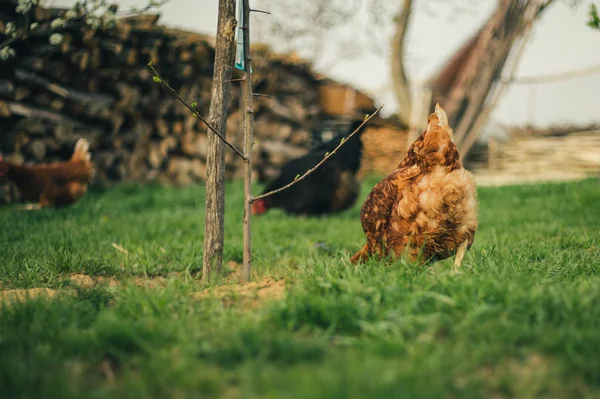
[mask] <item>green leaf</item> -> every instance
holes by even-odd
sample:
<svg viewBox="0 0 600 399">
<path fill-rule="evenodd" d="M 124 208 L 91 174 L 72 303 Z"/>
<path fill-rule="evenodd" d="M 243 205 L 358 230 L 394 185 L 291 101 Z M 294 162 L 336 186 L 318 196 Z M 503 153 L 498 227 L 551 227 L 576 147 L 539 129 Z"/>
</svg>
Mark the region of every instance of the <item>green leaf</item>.
<svg viewBox="0 0 600 399">
<path fill-rule="evenodd" d="M 192 102 L 191 105 L 192 108 L 196 109 L 197 105 L 197 102 Z"/>
<path fill-rule="evenodd" d="M 296 177 L 294 179 L 294 181 L 299 179 L 300 178 L 300 174 L 296 175 Z"/>
<path fill-rule="evenodd" d="M 348 139 L 346 137 L 343 137 L 340 144 L 342 144 Z"/>
<path fill-rule="evenodd" d="M 370 115 L 368 114 L 365 115 L 365 120 L 367 120 L 368 119 Z"/>
<path fill-rule="evenodd" d="M 160 83 L 163 81 L 157 76 L 153 76 L 154 83 L 155 82 Z"/>
<path fill-rule="evenodd" d="M 329 152 L 326 152 L 325 156 L 326 158 L 329 154 Z"/>
<path fill-rule="evenodd" d="M 150 60 L 147 65 L 150 66 L 154 65 L 153 64 L 152 60 L 151 62 Z"/>
</svg>

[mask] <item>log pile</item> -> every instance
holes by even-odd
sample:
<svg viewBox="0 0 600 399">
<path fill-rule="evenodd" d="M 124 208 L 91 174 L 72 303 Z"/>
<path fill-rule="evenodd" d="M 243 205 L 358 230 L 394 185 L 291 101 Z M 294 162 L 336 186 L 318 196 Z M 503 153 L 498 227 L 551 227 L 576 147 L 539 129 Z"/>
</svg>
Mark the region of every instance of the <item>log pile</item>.
<svg viewBox="0 0 600 399">
<path fill-rule="evenodd" d="M 67 157 L 78 137 L 89 137 L 101 180 L 172 180 L 182 183 L 205 178 L 206 127 L 172 96 L 163 85 L 155 82 L 147 64 L 150 60 L 165 78 L 189 103 L 196 102 L 199 110 L 206 115 L 209 106 L 214 54 L 213 38 L 165 28 L 157 25 L 158 15 L 148 15 L 120 20 L 115 28 L 107 31 L 78 27 L 64 30 L 64 41 L 58 46 L 49 45 L 48 37 L 32 37 L 13 46 L 19 57 L 3 63 L 0 73 L 0 152 L 7 158 L 23 162 L 46 162 Z M 255 98 L 256 135 L 259 142 L 276 141 L 277 145 L 258 145 L 256 169 L 270 163 L 271 153 L 285 146 L 310 146 L 310 121 L 319 116 L 318 85 L 309 66 L 294 58 L 275 55 L 261 45 L 253 49 L 255 91 L 272 96 Z M 234 83 L 230 117 L 227 123 L 229 135 L 236 135 L 241 119 L 239 108 L 239 83 Z M 16 17 L 13 4 L 3 1 L 0 7 L 0 42 L 7 23 Z M 62 10 L 37 8 L 33 13 L 34 21 L 40 23 L 61 15 Z M 237 173 L 232 153 L 227 156 L 229 176 Z M 231 140 L 240 143 L 236 136 Z"/>
<path fill-rule="evenodd" d="M 385 176 L 394 171 L 405 156 L 408 145 L 407 146 L 408 132 L 405 130 L 399 130 L 396 125 L 387 123 L 370 125 L 361 136 L 363 143 L 363 157 L 358 175 L 360 178 L 365 177 L 371 174 Z"/>
<path fill-rule="evenodd" d="M 147 64 L 151 61 L 166 81 L 189 103 L 196 102 L 198 111 L 206 116 L 209 108 L 214 56 L 214 38 L 164 27 L 158 24 L 159 15 L 145 15 L 120 19 L 111 30 L 97 30 L 79 25 L 62 29 L 64 40 L 58 45 L 50 45 L 47 35 L 33 36 L 12 44 L 17 56 L 0 64 L 0 153 L 5 159 L 19 163 L 41 163 L 68 159 L 77 139 L 85 136 L 91 143 L 92 158 L 96 165 L 96 184 L 128 180 L 142 183 L 152 181 L 186 184 L 206 179 L 206 127 L 161 84 L 156 82 Z M 257 45 L 252 47 L 254 91 L 266 95 L 254 98 L 255 137 L 254 158 L 255 179 L 264 180 L 273 177 L 284 162 L 309 150 L 313 133 L 326 113 L 320 98 L 324 83 L 306 62 L 292 55 L 274 55 L 267 46 Z M 228 137 L 233 144 L 241 148 L 240 82 L 234 82 L 227 126 Z M 23 17 L 15 13 L 15 0 L 1 0 L 0 5 L 0 42 L 4 41 L 7 23 Z M 30 22 L 43 24 L 63 15 L 66 10 L 38 7 L 33 10 Z M 226 154 L 227 178 L 240 176 L 242 164 L 228 148 Z M 374 111 L 359 108 L 360 104 L 355 107 L 357 114 Z M 240 71 L 235 70 L 234 78 L 242 77 Z M 6 183 L 0 181 L 0 188 L 6 191 Z"/>
<path fill-rule="evenodd" d="M 551 172 L 559 172 L 575 174 L 581 176 L 596 175 L 600 173 L 600 129 L 596 126 L 588 127 L 555 127 L 538 130 L 524 128 L 512 129 L 508 138 L 504 140 L 492 139 L 488 142 L 488 170 L 518 175 L 533 175 Z"/>
</svg>

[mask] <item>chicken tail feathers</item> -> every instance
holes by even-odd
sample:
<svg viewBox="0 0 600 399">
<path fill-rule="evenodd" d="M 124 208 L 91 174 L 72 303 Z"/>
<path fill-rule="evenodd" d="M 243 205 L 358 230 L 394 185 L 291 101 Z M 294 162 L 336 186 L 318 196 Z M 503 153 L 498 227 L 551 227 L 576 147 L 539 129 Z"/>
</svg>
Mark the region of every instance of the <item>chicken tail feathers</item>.
<svg viewBox="0 0 600 399">
<path fill-rule="evenodd" d="M 80 138 L 76 143 L 74 152 L 71 158 L 72 161 L 91 161 L 91 154 L 89 151 L 89 141 L 84 138 Z"/>
</svg>

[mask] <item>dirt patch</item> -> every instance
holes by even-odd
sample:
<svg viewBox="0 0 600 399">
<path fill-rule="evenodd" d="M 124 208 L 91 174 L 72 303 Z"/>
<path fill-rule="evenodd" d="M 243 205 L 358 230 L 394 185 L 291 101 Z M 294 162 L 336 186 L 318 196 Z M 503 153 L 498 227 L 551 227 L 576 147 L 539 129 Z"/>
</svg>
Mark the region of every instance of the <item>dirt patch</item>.
<svg viewBox="0 0 600 399">
<path fill-rule="evenodd" d="M 68 281 L 74 285 L 83 288 L 92 288 L 101 285 L 105 285 L 111 287 L 117 287 L 125 283 L 131 283 L 136 286 L 141 287 L 155 288 L 164 287 L 167 285 L 168 279 L 162 276 L 150 277 L 126 277 L 122 280 L 118 280 L 114 277 L 100 276 L 92 276 L 84 274 L 72 274 L 68 276 Z"/>
<path fill-rule="evenodd" d="M 243 269 L 242 264 L 236 262 L 231 260 L 226 263 L 224 270 L 225 275 L 224 279 L 227 283 L 231 283 L 243 281 Z"/>
<path fill-rule="evenodd" d="M 73 284 L 78 286 L 82 288 L 92 288 L 98 285 L 107 285 L 110 287 L 116 287 L 121 283 L 113 277 L 97 276 L 92 276 L 84 274 L 70 274 L 69 277 L 69 281 Z"/>
<path fill-rule="evenodd" d="M 271 277 L 264 277 L 261 281 L 245 283 L 244 284 L 220 286 L 213 289 L 207 289 L 192 294 L 194 299 L 198 299 L 217 298 L 223 301 L 224 304 L 229 305 L 234 303 L 238 303 L 245 307 L 254 308 L 267 301 L 280 300 L 284 298 L 285 294 L 285 280 L 276 280 Z"/>
<path fill-rule="evenodd" d="M 45 297 L 49 299 L 54 297 L 62 291 L 52 289 L 44 288 L 33 288 L 31 289 L 14 289 L 4 290 L 0 291 L 0 303 L 3 303 L 4 305 L 34 299 L 41 297 Z"/>
<path fill-rule="evenodd" d="M 226 277 L 227 285 L 202 290 L 191 294 L 193 299 L 199 300 L 213 298 L 219 299 L 226 305 L 238 304 L 243 307 L 254 308 L 267 301 L 282 299 L 285 295 L 285 279 L 277 280 L 271 277 L 266 277 L 261 280 L 247 283 L 235 283 L 241 278 L 242 268 L 237 265 L 230 265 L 232 272 Z M 151 277 L 130 277 L 119 281 L 115 277 L 101 276 L 92 276 L 84 274 L 72 274 L 65 277 L 65 281 L 76 287 L 87 289 L 99 286 L 117 287 L 129 282 L 137 287 L 158 288 L 166 287 L 169 278 L 163 276 Z M 46 288 L 0 290 L 0 302 L 12 303 L 45 296 L 49 299 L 53 298 L 60 293 L 74 294 L 75 290 L 68 288 L 58 290 Z"/>
<path fill-rule="evenodd" d="M 151 277 L 150 278 L 144 277 L 136 277 L 125 279 L 124 281 L 130 282 L 136 286 L 141 287 L 153 288 L 157 288 L 166 287 L 168 282 L 167 278 L 160 276 Z"/>
</svg>

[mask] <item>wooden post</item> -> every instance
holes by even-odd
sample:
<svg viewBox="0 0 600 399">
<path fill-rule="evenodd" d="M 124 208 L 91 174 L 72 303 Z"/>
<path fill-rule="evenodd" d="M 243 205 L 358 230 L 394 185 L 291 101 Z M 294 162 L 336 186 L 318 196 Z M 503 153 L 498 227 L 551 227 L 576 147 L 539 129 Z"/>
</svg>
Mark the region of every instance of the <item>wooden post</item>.
<svg viewBox="0 0 600 399">
<path fill-rule="evenodd" d="M 224 238 L 224 214 L 225 210 L 224 183 L 225 168 L 224 159 L 224 142 L 212 132 L 207 130 L 207 142 L 208 146 L 204 243 L 202 281 L 208 281 L 213 271 L 220 272 L 222 265 Z M 219 0 L 219 10 L 211 100 L 208 121 L 222 136 L 226 138 L 226 124 L 230 94 L 232 72 L 235 52 L 235 30 L 237 23 L 235 17 L 235 0 Z"/>
<path fill-rule="evenodd" d="M 242 111 L 244 116 L 244 154 L 246 158 L 244 161 L 244 208 L 243 231 L 243 258 L 244 278 L 246 282 L 251 279 L 252 260 L 251 245 L 251 209 L 253 200 L 252 197 L 252 159 L 253 135 L 253 117 L 251 69 L 250 44 L 250 13 L 249 0 L 241 0 L 243 9 L 243 24 L 244 70 L 244 80 L 243 84 L 244 100 L 242 107 Z"/>
</svg>

